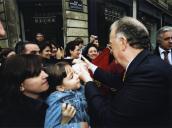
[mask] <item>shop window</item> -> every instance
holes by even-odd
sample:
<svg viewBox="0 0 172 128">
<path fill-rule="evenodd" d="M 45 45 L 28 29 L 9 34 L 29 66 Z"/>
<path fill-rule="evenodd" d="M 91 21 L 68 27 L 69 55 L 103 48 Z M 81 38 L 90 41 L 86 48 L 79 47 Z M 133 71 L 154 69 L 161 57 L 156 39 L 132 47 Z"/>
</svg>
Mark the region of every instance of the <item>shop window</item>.
<svg viewBox="0 0 172 128">
<path fill-rule="evenodd" d="M 158 27 L 159 25 L 160 27 L 160 21 L 159 20 L 154 18 L 150 16 L 145 14 L 146 13 L 139 12 L 138 15 L 138 20 L 139 20 L 145 25 L 149 32 L 150 37 L 150 41 L 153 49 L 155 49 L 156 45 L 156 34 Z"/>
</svg>

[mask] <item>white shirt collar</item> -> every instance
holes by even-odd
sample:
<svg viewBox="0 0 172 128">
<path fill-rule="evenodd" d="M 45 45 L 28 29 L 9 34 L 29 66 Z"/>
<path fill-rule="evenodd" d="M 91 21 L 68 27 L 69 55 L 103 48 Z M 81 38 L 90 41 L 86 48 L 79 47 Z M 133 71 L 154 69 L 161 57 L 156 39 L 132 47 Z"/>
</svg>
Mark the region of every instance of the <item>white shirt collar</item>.
<svg viewBox="0 0 172 128">
<path fill-rule="evenodd" d="M 164 51 L 167 51 L 165 50 L 160 47 L 159 46 L 159 50 L 160 54 L 163 54 Z M 167 50 L 170 52 L 168 53 L 171 53 L 171 49 Z"/>
<path fill-rule="evenodd" d="M 129 66 L 133 60 L 133 59 L 127 64 L 126 68 L 126 72 Z"/>
<path fill-rule="evenodd" d="M 162 52 L 166 51 L 160 47 L 159 46 L 159 51 L 161 59 L 164 59 L 164 53 Z M 172 53 L 171 55 L 172 50 L 170 49 L 168 50 L 170 54 L 168 54 L 169 63 L 172 65 Z"/>
</svg>

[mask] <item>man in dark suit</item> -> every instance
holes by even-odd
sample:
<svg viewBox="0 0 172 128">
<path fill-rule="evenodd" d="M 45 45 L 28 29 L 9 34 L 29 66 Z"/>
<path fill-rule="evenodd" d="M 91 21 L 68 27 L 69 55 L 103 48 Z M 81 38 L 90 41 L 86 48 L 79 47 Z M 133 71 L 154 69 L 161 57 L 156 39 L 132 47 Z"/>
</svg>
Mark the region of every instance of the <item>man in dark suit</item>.
<svg viewBox="0 0 172 128">
<path fill-rule="evenodd" d="M 157 55 L 162 59 L 168 63 L 172 65 L 172 49 L 171 51 L 172 47 L 172 27 L 168 26 L 163 26 L 165 27 L 160 28 L 157 33 L 157 45 L 155 51 L 154 50 L 155 55 Z"/>
<path fill-rule="evenodd" d="M 172 90 L 171 88 L 172 84 L 172 66 L 163 62 L 161 59 L 156 56 L 151 54 L 147 49 L 149 44 L 149 36 L 148 32 L 146 28 L 142 23 L 135 19 L 130 17 L 125 17 L 120 19 L 113 23 L 111 27 L 110 38 L 110 43 L 112 50 L 113 54 L 116 59 L 126 70 L 123 80 L 121 82 L 121 76 L 115 75 L 110 74 L 103 71 L 99 68 L 89 62 L 85 60 L 90 68 L 94 74 L 94 78 L 104 83 L 112 88 L 118 89 L 118 93 L 110 98 L 102 96 L 92 79 L 89 75 L 84 66 L 80 64 L 81 67 L 79 71 L 83 72 L 79 74 L 81 79 L 85 82 L 85 92 L 88 103 L 88 105 L 91 110 L 92 115 L 94 115 L 94 121 L 98 121 L 101 123 L 95 122 L 98 128 L 136 128 L 165 128 L 170 127 L 171 115 L 171 111 L 172 107 L 170 102 L 172 102 L 171 96 Z"/>
</svg>

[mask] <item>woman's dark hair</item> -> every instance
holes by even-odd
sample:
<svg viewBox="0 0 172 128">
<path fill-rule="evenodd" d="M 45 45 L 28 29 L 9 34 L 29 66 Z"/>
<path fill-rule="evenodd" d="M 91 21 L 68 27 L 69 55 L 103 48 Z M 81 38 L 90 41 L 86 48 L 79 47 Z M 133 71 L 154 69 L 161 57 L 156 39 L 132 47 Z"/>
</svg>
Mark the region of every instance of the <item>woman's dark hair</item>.
<svg viewBox="0 0 172 128">
<path fill-rule="evenodd" d="M 15 51 L 11 48 L 3 48 L 0 53 L 0 62 L 1 64 L 6 60 L 9 53 L 13 51 Z"/>
<path fill-rule="evenodd" d="M 80 37 L 76 37 L 78 38 L 74 38 L 76 39 L 74 40 L 80 44 L 84 44 L 84 40 Z"/>
<path fill-rule="evenodd" d="M 2 91 L 1 94 L 7 98 L 16 98 L 20 96 L 22 94 L 20 90 L 21 83 L 26 79 L 29 78 L 36 76 L 37 76 L 40 74 L 42 67 L 41 59 L 39 56 L 30 54 L 24 54 L 22 55 L 16 55 L 9 58 L 4 62 L 2 66 L 1 79 L 1 87 L 0 91 Z"/>
<path fill-rule="evenodd" d="M 50 47 L 50 50 L 52 50 L 52 47 L 50 42 L 46 41 L 43 42 L 42 41 L 39 45 L 40 50 L 40 54 L 46 47 Z"/>
<path fill-rule="evenodd" d="M 52 43 L 57 49 L 60 48 L 61 50 L 61 46 L 57 44 L 54 40 L 50 40 L 52 41 L 49 41 L 51 45 Z"/>
<path fill-rule="evenodd" d="M 53 65 L 50 65 L 46 67 L 46 73 L 49 75 L 48 80 L 49 85 L 49 89 L 51 92 L 56 90 L 56 86 L 61 85 L 63 82 L 63 78 L 65 78 L 67 76 L 65 68 L 66 65 L 70 65 L 66 62 L 64 61 L 60 62 L 59 62 Z"/>
<path fill-rule="evenodd" d="M 79 43 L 78 42 L 74 40 L 75 41 L 71 41 L 67 43 L 65 50 L 65 56 L 68 57 L 66 56 L 71 56 L 71 55 L 70 51 L 74 51 L 76 46 L 79 46 Z"/>
<path fill-rule="evenodd" d="M 89 60 L 91 61 L 91 60 L 88 56 L 88 52 L 91 47 L 95 47 L 97 50 L 98 52 L 99 50 L 99 49 L 95 44 L 89 43 L 85 48 L 84 52 L 81 54 L 84 56 Z"/>
<path fill-rule="evenodd" d="M 7 57 L 7 55 L 11 52 L 15 50 L 11 48 L 3 48 L 1 51 L 1 55 L 4 55 L 2 56 Z"/>
</svg>

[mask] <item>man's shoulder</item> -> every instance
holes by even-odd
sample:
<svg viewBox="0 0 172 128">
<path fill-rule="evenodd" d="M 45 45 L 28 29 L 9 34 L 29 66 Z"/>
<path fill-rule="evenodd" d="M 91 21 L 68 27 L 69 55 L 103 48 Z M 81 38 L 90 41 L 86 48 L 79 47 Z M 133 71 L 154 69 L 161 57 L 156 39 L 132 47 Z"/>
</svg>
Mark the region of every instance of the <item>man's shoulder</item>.
<svg viewBox="0 0 172 128">
<path fill-rule="evenodd" d="M 154 72 L 153 71 L 161 74 L 165 74 L 170 73 L 171 75 L 172 71 L 172 66 L 166 63 L 159 57 L 155 55 L 151 55 L 147 57 L 143 62 L 143 63 L 140 64 L 140 68 L 137 70 L 146 70 L 150 72 Z"/>
</svg>

